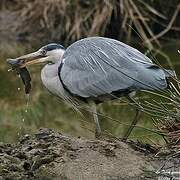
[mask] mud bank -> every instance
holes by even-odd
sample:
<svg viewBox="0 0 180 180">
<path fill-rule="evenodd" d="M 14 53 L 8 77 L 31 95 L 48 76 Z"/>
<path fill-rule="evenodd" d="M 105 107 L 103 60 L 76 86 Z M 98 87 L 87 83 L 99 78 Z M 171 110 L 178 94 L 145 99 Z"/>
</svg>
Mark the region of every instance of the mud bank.
<svg viewBox="0 0 180 180">
<path fill-rule="evenodd" d="M 157 162 L 153 158 L 154 155 L 150 154 L 147 155 L 143 152 L 135 151 L 132 146 L 118 140 L 108 139 L 104 140 L 76 138 L 67 136 L 49 129 L 40 129 L 37 133 L 31 136 L 29 135 L 25 135 L 15 144 L 0 144 L 0 179 L 14 180 L 19 179 L 25 180 L 28 179 L 39 179 L 48 180 L 52 179 L 65 180 L 111 180 L 132 179 L 130 180 L 141 179 L 157 179 L 151 172 L 155 172 L 159 166 Z"/>
</svg>

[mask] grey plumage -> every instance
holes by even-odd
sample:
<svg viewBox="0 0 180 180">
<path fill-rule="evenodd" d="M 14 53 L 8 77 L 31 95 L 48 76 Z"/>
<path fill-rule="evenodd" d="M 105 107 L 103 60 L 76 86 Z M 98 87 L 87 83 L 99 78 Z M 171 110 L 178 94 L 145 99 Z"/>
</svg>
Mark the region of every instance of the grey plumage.
<svg viewBox="0 0 180 180">
<path fill-rule="evenodd" d="M 63 56 L 63 65 L 60 74 L 62 81 L 72 94 L 82 97 L 88 98 L 89 97 L 97 97 L 105 94 L 109 94 L 116 91 L 123 92 L 130 92 L 140 90 L 161 90 L 167 88 L 166 74 L 165 76 L 164 70 L 160 69 L 157 65 L 153 64 L 151 60 L 146 56 L 137 50 L 121 42 L 112 39 L 99 37 L 92 37 L 90 38 L 86 38 L 76 42 L 67 48 Z"/>
</svg>

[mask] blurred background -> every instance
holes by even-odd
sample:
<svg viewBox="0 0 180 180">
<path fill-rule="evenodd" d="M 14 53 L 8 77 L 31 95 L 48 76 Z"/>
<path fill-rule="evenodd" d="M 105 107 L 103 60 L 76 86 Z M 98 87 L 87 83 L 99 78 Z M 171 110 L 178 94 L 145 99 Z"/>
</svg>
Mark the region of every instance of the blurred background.
<svg viewBox="0 0 180 180">
<path fill-rule="evenodd" d="M 87 118 L 83 119 L 69 107 L 48 93 L 41 83 L 40 76 L 40 71 L 43 66 L 37 66 L 29 67 L 30 73 L 32 77 L 32 90 L 28 104 L 24 94 L 23 85 L 20 78 L 13 72 L 9 72 L 6 62 L 6 58 L 13 58 L 33 51 L 48 43 L 55 42 L 62 44 L 66 47 L 77 40 L 91 36 L 103 36 L 116 39 L 126 43 L 138 49 L 142 52 L 147 54 L 154 62 L 158 61 L 164 67 L 176 70 L 177 75 L 179 75 L 180 67 L 180 54 L 177 53 L 180 48 L 180 4 L 179 0 L 175 0 L 171 1 L 167 0 L 20 0 L 1 0 L 0 5 L 0 103 L 0 141 L 7 142 L 14 142 L 23 134 L 35 132 L 39 127 L 46 127 L 55 129 L 67 134 L 78 136 L 93 137 L 94 125 L 88 112 L 84 112 Z M 99 112 L 116 120 L 116 121 L 103 117 L 100 118 L 102 129 L 120 138 L 127 128 L 125 124 L 129 125 L 136 111 L 126 103 L 126 98 L 121 101 L 116 101 L 104 103 L 98 107 Z M 153 141 L 161 143 L 162 138 L 158 135 L 140 128 L 136 128 L 130 137 L 147 142 Z M 148 128 L 155 128 L 151 116 L 143 114 L 138 125 Z M 138 98 L 148 100 L 153 97 L 148 94 L 139 93 Z"/>
</svg>

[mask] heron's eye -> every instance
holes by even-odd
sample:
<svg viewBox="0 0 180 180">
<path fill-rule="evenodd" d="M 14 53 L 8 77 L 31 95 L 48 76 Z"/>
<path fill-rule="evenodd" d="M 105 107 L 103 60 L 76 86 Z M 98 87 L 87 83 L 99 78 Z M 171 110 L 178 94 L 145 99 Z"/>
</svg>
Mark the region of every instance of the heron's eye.
<svg viewBox="0 0 180 180">
<path fill-rule="evenodd" d="M 56 63 L 53 62 L 48 62 L 48 65 L 52 65 Z"/>
<path fill-rule="evenodd" d="M 43 49 L 42 48 L 41 53 L 42 55 L 46 55 L 47 51 Z"/>
</svg>

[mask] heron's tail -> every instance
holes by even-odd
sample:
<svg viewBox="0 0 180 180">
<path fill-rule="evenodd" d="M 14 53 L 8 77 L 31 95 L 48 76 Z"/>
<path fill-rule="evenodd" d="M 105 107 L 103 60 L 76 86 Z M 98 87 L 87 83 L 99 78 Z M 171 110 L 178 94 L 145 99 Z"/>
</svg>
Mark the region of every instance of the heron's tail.
<svg viewBox="0 0 180 180">
<path fill-rule="evenodd" d="M 173 77 L 177 77 L 176 74 L 177 73 L 173 70 L 170 70 L 164 69 L 165 77 L 168 78 Z"/>
<path fill-rule="evenodd" d="M 179 87 L 177 78 L 176 73 L 174 70 L 167 70 L 165 69 L 164 71 L 167 83 L 167 89 L 172 89 L 172 82 L 174 87 L 175 84 L 175 88 L 178 87 Z"/>
</svg>

